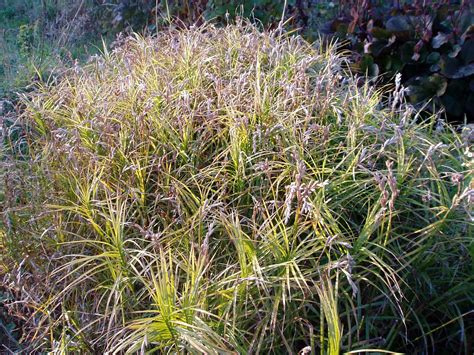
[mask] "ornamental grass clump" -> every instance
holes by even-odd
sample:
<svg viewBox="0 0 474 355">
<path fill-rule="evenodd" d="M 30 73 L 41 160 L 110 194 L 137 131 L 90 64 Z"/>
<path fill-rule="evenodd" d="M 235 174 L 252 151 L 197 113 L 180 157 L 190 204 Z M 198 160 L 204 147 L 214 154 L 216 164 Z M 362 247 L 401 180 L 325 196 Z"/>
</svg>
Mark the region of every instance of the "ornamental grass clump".
<svg viewBox="0 0 474 355">
<path fill-rule="evenodd" d="M 403 100 L 404 89 L 398 84 L 390 91 L 380 92 L 346 72 L 346 61 L 329 45 L 309 44 L 300 38 L 276 32 L 261 32 L 251 25 L 239 24 L 217 29 L 210 25 L 162 32 L 150 39 L 132 35 L 115 47 L 25 97 L 22 117 L 29 158 L 16 159 L 16 194 L 3 214 L 9 222 L 4 238 L 11 259 L 9 281 L 30 316 L 26 321 L 23 337 L 33 350 L 93 353 L 261 353 L 338 353 L 351 350 L 380 349 L 413 353 L 453 349 L 469 352 L 474 299 L 471 168 L 468 135 L 458 135 L 448 126 L 433 127 L 434 120 L 422 122 Z M 25 251 L 15 250 L 13 240 L 24 246 Z"/>
</svg>

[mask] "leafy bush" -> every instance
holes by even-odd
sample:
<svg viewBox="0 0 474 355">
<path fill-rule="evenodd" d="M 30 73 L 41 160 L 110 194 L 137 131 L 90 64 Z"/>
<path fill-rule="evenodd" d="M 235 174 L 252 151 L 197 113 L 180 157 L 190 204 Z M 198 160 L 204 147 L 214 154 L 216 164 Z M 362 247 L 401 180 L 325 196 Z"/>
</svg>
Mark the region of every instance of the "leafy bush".
<svg viewBox="0 0 474 355">
<path fill-rule="evenodd" d="M 240 24 L 219 29 L 207 25 L 186 30 L 160 32 L 156 38 L 129 37 L 113 50 L 97 57 L 84 67 L 74 67 L 57 83 L 46 84 L 24 98 L 23 123 L 31 161 L 9 161 L 8 194 L 3 215 L 6 229 L 2 242 L 10 259 L 4 281 L 23 301 L 6 305 L 19 314 L 33 312 L 24 334 L 34 350 L 95 353 L 110 352 L 275 353 L 322 351 L 333 355 L 348 350 L 380 348 L 411 353 L 459 349 L 470 352 L 467 335 L 472 333 L 473 271 L 472 205 L 474 196 L 469 184 L 472 162 L 468 158 L 469 132 L 460 137 L 447 126 L 432 130 L 432 122 L 421 123 L 404 101 L 400 82 L 386 103 L 383 93 L 363 84 L 344 71 L 345 62 L 333 49 L 310 45 L 301 39 Z"/>
<path fill-rule="evenodd" d="M 470 1 L 457 2 L 449 1 L 418 1 L 408 2 L 402 7 L 389 8 L 373 1 L 364 2 L 353 2 L 351 6 L 346 5 L 345 10 L 346 15 L 331 21 L 328 29 L 339 37 L 350 41 L 350 49 L 354 51 L 354 60 L 356 68 L 371 75 L 384 74 L 389 80 L 397 73 L 402 73 L 403 82 L 409 87 L 409 97 L 413 103 L 423 104 L 432 99 L 436 110 L 443 107 L 451 121 L 463 122 L 466 115 L 469 122 L 474 122 L 474 13 Z"/>
</svg>

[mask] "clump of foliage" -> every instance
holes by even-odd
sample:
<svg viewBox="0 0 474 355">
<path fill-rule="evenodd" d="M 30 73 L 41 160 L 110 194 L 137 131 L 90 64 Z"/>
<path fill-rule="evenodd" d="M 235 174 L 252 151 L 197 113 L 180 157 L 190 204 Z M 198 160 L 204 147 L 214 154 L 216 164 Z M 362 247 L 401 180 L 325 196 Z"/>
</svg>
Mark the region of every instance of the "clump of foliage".
<svg viewBox="0 0 474 355">
<path fill-rule="evenodd" d="M 400 2 L 393 2 L 393 8 L 376 1 L 354 2 L 345 6 L 343 10 L 344 15 L 332 21 L 329 25 L 330 32 L 341 38 L 349 40 L 349 47 L 353 52 L 355 66 L 360 70 L 374 76 L 382 74 L 390 80 L 397 73 L 402 73 L 403 82 L 409 87 L 410 100 L 421 105 L 432 99 L 433 104 L 427 109 L 444 109 L 451 121 L 463 122 L 466 115 L 469 122 L 474 122 L 474 9 L 469 1 L 446 1 L 410 1 L 400 6 Z"/>
<path fill-rule="evenodd" d="M 473 333 L 472 310 L 474 290 L 472 220 L 473 189 L 469 186 L 473 165 L 468 158 L 471 136 L 459 135 L 446 126 L 433 130 L 432 121 L 420 122 L 405 102 L 399 81 L 390 96 L 360 83 L 344 70 L 346 61 L 331 47 L 312 46 L 300 38 L 286 35 L 280 30 L 261 32 L 251 25 L 239 24 L 218 29 L 209 25 L 161 32 L 151 39 L 136 35 L 125 39 L 119 47 L 67 72 L 60 81 L 43 85 L 24 98 L 23 141 L 27 143 L 30 160 L 9 158 L 8 194 L 2 216 L 6 224 L 2 240 L 8 272 L 4 281 L 21 300 L 5 306 L 31 316 L 23 334 L 33 350 L 90 353 L 151 351 L 203 353 L 327 353 L 376 348 L 410 353 L 459 349 L 472 352 L 467 335 Z"/>
</svg>

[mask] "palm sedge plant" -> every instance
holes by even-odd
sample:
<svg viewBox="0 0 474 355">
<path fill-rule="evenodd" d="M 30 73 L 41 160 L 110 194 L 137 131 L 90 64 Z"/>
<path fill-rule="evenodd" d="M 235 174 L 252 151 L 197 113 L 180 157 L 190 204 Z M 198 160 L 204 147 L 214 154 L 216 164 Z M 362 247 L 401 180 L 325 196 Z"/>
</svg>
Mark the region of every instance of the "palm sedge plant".
<svg viewBox="0 0 474 355">
<path fill-rule="evenodd" d="M 474 302 L 472 211 L 470 136 L 457 134 L 451 126 L 434 125 L 436 116 L 424 122 L 404 101 L 399 79 L 394 89 L 380 91 L 346 71 L 345 59 L 329 44 L 307 42 L 283 31 L 262 32 L 252 25 L 239 23 L 222 28 L 209 25 L 162 32 L 154 37 L 131 36 L 82 67 L 74 67 L 59 79 L 39 86 L 35 92 L 24 97 L 23 123 L 30 159 L 16 162 L 17 175 L 34 182 L 16 188 L 27 197 L 12 199 L 3 215 L 10 220 L 3 240 L 23 240 L 27 253 L 4 251 L 10 258 L 10 284 L 16 284 L 30 313 L 23 340 L 39 351 L 103 353 L 312 353 L 331 354 L 379 351 L 430 352 L 454 350 L 465 354 L 473 349 L 468 336 L 473 330 Z"/>
</svg>

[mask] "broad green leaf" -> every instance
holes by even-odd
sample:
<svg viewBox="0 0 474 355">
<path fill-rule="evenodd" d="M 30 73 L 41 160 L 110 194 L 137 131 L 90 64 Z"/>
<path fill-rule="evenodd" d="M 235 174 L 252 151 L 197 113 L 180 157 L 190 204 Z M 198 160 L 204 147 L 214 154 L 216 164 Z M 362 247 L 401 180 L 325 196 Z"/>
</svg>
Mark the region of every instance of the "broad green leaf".
<svg viewBox="0 0 474 355">
<path fill-rule="evenodd" d="M 386 24 L 386 28 L 388 31 L 397 32 L 409 31 L 411 28 L 411 26 L 409 22 L 407 17 L 399 15 L 400 16 L 395 16 L 390 18 L 387 22 Z"/>
</svg>

